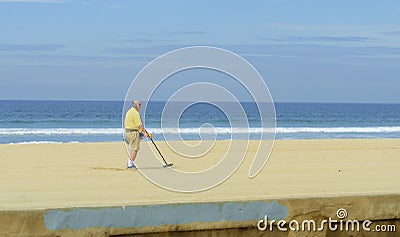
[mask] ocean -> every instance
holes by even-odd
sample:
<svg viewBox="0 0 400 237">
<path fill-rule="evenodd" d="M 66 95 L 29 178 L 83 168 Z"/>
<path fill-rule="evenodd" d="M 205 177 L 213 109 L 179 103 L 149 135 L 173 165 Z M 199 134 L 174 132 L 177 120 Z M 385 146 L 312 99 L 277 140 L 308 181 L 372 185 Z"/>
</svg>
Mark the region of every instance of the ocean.
<svg viewBox="0 0 400 237">
<path fill-rule="evenodd" d="M 0 144 L 46 143 L 87 142 L 99 142 L 122 141 L 122 115 L 123 101 L 15 101 L 1 100 L 0 105 Z M 400 138 L 400 104 L 363 104 L 307 103 L 275 103 L 277 123 L 277 130 L 276 139 L 331 139 L 354 138 Z M 225 114 L 217 108 L 206 104 L 200 104 L 190 107 L 178 116 L 172 113 L 164 115 L 164 119 L 179 119 L 179 134 L 177 129 L 166 127 L 161 128 L 161 113 L 165 103 L 161 102 L 150 102 L 147 107 L 146 114 L 141 114 L 147 130 L 153 133 L 155 140 L 169 139 L 165 134 L 178 134 L 181 138 L 190 140 L 207 139 L 207 134 L 216 131 L 216 139 L 230 139 L 232 133 L 244 133 L 247 128 L 236 128 L 231 131 L 229 121 Z M 250 126 L 250 139 L 260 139 L 260 117 L 255 103 L 242 103 Z M 201 130 L 203 135 L 199 135 L 199 127 L 204 123 L 211 124 L 213 128 L 207 127 Z M 232 106 L 238 106 L 232 102 Z"/>
</svg>

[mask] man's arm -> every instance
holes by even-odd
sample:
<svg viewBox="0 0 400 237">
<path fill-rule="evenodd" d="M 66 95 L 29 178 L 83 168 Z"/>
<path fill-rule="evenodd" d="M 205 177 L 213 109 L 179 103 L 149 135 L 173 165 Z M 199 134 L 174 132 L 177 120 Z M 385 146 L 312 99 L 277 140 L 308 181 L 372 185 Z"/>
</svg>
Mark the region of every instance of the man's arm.
<svg viewBox="0 0 400 237">
<path fill-rule="evenodd" d="M 145 128 L 141 125 L 139 127 L 139 131 L 142 131 L 147 138 L 149 135 L 149 134 Z"/>
</svg>

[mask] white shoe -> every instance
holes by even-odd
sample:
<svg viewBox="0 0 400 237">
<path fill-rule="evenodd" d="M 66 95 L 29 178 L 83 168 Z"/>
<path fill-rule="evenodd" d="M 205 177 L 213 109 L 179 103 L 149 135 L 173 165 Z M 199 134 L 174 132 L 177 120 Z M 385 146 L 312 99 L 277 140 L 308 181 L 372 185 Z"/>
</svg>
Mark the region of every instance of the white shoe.
<svg viewBox="0 0 400 237">
<path fill-rule="evenodd" d="M 130 167 L 127 163 L 127 169 L 137 169 L 137 168 L 134 164 L 131 166 Z"/>
</svg>

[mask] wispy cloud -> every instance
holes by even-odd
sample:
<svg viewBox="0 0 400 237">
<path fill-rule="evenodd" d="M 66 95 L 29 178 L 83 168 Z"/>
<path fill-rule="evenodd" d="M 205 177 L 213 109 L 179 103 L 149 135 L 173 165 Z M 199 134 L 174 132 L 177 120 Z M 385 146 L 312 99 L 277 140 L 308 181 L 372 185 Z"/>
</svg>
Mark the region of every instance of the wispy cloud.
<svg viewBox="0 0 400 237">
<path fill-rule="evenodd" d="M 394 31 L 390 31 L 382 32 L 382 34 L 389 35 L 400 35 L 400 30 L 396 30 Z"/>
<path fill-rule="evenodd" d="M 361 56 L 367 56 L 372 57 L 377 56 L 382 57 L 382 55 L 387 57 L 392 56 L 398 57 L 400 54 L 400 47 L 378 47 L 356 46 L 328 46 L 324 45 L 292 44 L 266 44 L 264 45 L 242 45 L 234 46 L 233 49 L 240 54 L 265 54 L 287 56 L 322 57 L 327 57 L 325 56 L 334 57 Z"/>
<path fill-rule="evenodd" d="M 312 59 L 319 59 L 340 60 L 357 57 L 372 58 L 394 58 L 398 59 L 400 55 L 400 47 L 379 47 L 363 46 L 358 44 L 346 46 L 342 45 L 333 45 L 298 43 L 274 43 L 252 44 L 232 44 L 214 45 L 214 46 L 226 49 L 246 57 L 256 57 L 261 60 L 268 58 L 293 59 L 303 58 Z M 127 57 L 131 56 L 135 57 L 139 56 L 151 58 L 154 58 L 164 53 L 177 49 L 190 46 L 191 45 L 177 44 L 171 44 L 161 45 L 157 44 L 155 45 L 126 47 L 110 48 L 104 50 L 104 53 L 122 57 Z"/>
<path fill-rule="evenodd" d="M 79 4 L 86 5 L 93 4 L 94 2 L 87 0 L 0 0 L 0 4 L 3 3 L 7 3 L 26 4 L 67 4 Z"/>
<path fill-rule="evenodd" d="M 174 31 L 176 32 L 171 32 L 171 34 L 178 35 L 195 35 L 206 34 L 206 32 L 204 31 Z"/>
<path fill-rule="evenodd" d="M 154 33 L 144 32 L 140 32 L 136 33 L 137 35 L 144 36 L 156 36 L 158 37 L 163 36 L 172 37 L 170 36 L 185 35 L 203 35 L 207 33 L 208 32 L 199 30 L 197 31 L 182 31 L 164 32 Z"/>
<path fill-rule="evenodd" d="M 375 39 L 373 38 L 368 37 L 350 36 L 344 36 L 340 37 L 334 36 L 318 36 L 314 37 L 294 37 L 288 38 L 293 41 L 299 40 L 302 41 L 316 41 L 335 42 L 362 42 L 371 41 Z"/>
<path fill-rule="evenodd" d="M 161 32 L 157 33 L 143 32 L 137 32 L 134 37 L 122 40 L 125 42 L 146 43 L 175 43 L 179 41 L 179 36 L 191 36 L 195 37 L 197 36 L 206 34 L 206 31 L 175 31 L 171 32 Z"/>
<path fill-rule="evenodd" d="M 121 65 L 125 63 L 130 64 L 136 61 L 147 61 L 151 59 L 148 55 L 133 55 L 111 56 L 105 55 L 101 56 L 85 55 L 73 55 L 51 54 L 41 53 L 33 55 L 21 53 L 22 54 L 4 55 L 0 54 L 0 65 L 12 65 L 17 66 L 26 65 L 24 66 L 33 65 L 31 66 L 40 65 L 57 65 L 62 66 L 81 65 L 97 65 L 101 64 L 105 66 L 116 65 L 114 64 Z"/>
<path fill-rule="evenodd" d="M 368 37 L 352 36 L 289 36 L 291 37 L 275 38 L 264 38 L 260 37 L 259 39 L 263 40 L 272 41 L 296 42 L 366 42 L 376 40 L 373 38 Z"/>
<path fill-rule="evenodd" d="M 185 46 L 179 45 L 151 45 L 153 46 L 143 47 L 123 47 L 109 48 L 104 50 L 104 52 L 122 55 L 146 55 L 152 57 L 156 57 L 160 55 L 169 51 L 184 47 Z"/>
<path fill-rule="evenodd" d="M 53 51 L 61 49 L 67 47 L 66 45 L 56 44 L 0 44 L 0 51 Z"/>
<path fill-rule="evenodd" d="M 148 37 L 138 37 L 136 38 L 132 38 L 123 40 L 124 42 L 128 42 L 143 43 L 149 43 L 166 42 L 174 42 L 177 40 L 171 39 L 156 39 Z"/>
<path fill-rule="evenodd" d="M 0 0 L 0 3 L 61 3 L 66 2 L 66 0 Z"/>
</svg>

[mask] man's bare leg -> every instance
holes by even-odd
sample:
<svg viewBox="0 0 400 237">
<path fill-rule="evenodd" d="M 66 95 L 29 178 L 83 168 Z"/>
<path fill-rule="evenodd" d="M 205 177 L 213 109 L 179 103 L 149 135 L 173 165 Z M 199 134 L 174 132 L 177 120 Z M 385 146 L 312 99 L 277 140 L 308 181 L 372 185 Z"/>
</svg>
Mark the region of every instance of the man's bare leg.
<svg viewBox="0 0 400 237">
<path fill-rule="evenodd" d="M 133 163 L 135 159 L 136 159 L 138 151 L 136 150 L 132 150 L 131 154 L 130 155 L 130 159 Z"/>
<path fill-rule="evenodd" d="M 127 168 L 136 168 L 136 167 L 133 161 L 135 160 L 138 152 L 137 150 L 132 150 L 129 157 L 127 165 Z"/>
</svg>

